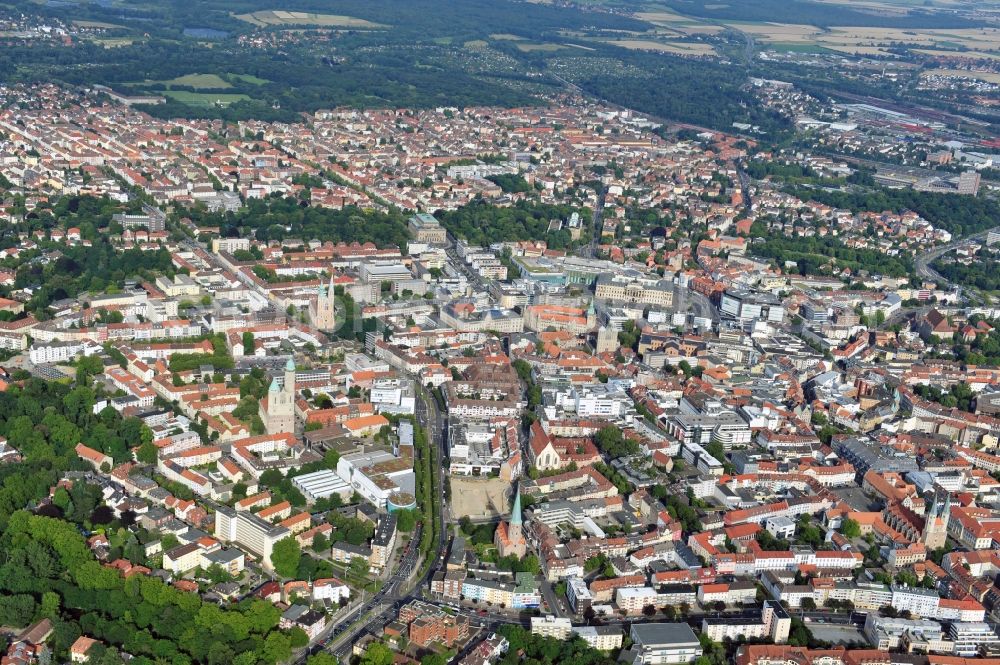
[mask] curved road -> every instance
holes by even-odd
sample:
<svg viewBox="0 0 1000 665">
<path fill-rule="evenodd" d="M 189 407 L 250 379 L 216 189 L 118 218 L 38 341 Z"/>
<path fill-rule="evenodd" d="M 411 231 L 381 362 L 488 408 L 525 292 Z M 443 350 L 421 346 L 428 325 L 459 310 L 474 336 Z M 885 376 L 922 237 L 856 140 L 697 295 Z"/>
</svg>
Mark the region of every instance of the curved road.
<svg viewBox="0 0 1000 665">
<path fill-rule="evenodd" d="M 915 271 L 919 277 L 945 284 L 952 289 L 959 289 L 969 299 L 975 301 L 982 301 L 982 297 L 977 292 L 961 290 L 961 286 L 949 281 L 931 267 L 931 263 L 942 256 L 972 241 L 984 242 L 989 232 L 1000 232 L 1000 225 L 951 242 L 947 244 L 932 249 L 915 256 L 914 261 Z"/>
</svg>

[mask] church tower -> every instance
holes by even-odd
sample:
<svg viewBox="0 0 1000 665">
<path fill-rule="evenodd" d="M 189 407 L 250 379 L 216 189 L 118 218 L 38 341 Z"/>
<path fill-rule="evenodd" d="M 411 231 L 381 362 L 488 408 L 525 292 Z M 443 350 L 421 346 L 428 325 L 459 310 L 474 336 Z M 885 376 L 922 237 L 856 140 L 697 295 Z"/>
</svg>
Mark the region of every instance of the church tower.
<svg viewBox="0 0 1000 665">
<path fill-rule="evenodd" d="M 934 497 L 931 509 L 925 517 L 924 528 L 920 539 L 928 550 L 938 549 L 945 546 L 947 541 L 947 529 L 950 517 L 951 503 L 950 492 L 946 498 L 943 508 L 939 509 L 936 494 Z"/>
<path fill-rule="evenodd" d="M 501 557 L 512 555 L 522 559 L 527 553 L 527 545 L 522 530 L 522 513 L 519 487 L 515 495 L 509 522 L 500 522 L 495 534 L 495 544 Z"/>
<path fill-rule="evenodd" d="M 276 378 L 272 380 L 267 396 L 261 401 L 260 415 L 268 434 L 287 433 L 294 433 L 294 410 L 296 373 L 294 361 L 289 358 L 284 373 L 284 386 L 280 386 Z"/>
<path fill-rule="evenodd" d="M 508 536 L 512 542 L 524 541 L 522 530 L 522 511 L 519 486 L 516 491 L 515 498 L 513 503 Z"/>
<path fill-rule="evenodd" d="M 335 296 L 332 276 L 329 285 L 319 285 L 315 300 L 310 300 L 309 310 L 310 320 L 313 326 L 321 330 L 333 330 L 336 326 Z"/>
</svg>

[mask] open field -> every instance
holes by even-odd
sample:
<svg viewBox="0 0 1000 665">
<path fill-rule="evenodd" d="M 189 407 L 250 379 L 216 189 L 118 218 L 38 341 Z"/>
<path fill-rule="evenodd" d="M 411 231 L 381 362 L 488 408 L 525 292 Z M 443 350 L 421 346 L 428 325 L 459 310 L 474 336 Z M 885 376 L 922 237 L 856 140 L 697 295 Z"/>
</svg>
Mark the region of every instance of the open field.
<svg viewBox="0 0 1000 665">
<path fill-rule="evenodd" d="M 885 10 L 897 11 L 903 13 L 914 8 L 926 9 L 930 7 L 951 7 L 961 4 L 964 0 L 816 0 L 823 4 L 845 5 L 855 8 L 863 8 L 880 11 Z"/>
<path fill-rule="evenodd" d="M 670 11 L 657 11 L 653 12 L 638 12 L 635 14 L 636 18 L 655 24 L 666 23 L 687 23 L 692 22 L 692 19 Z"/>
<path fill-rule="evenodd" d="M 510 484 L 498 478 L 472 478 L 450 477 L 451 495 L 451 515 L 457 519 L 466 515 L 474 520 L 498 515 L 507 512 L 507 501 L 506 494 Z"/>
<path fill-rule="evenodd" d="M 250 84 L 255 85 L 261 85 L 271 82 L 269 81 L 252 75 L 246 74 L 232 74 L 231 77 Z"/>
<path fill-rule="evenodd" d="M 724 27 L 720 25 L 708 24 L 688 24 L 684 25 L 674 25 L 669 28 L 670 31 L 686 36 L 691 35 L 707 35 L 716 34 L 722 31 Z"/>
<path fill-rule="evenodd" d="M 523 52 L 528 52 L 541 51 L 545 52 L 556 51 L 564 48 L 562 45 L 553 43 L 541 43 L 519 42 L 515 43 L 517 49 Z"/>
<path fill-rule="evenodd" d="M 127 84 L 131 86 L 147 86 L 154 83 L 165 85 L 169 88 L 175 86 L 183 86 L 199 90 L 224 90 L 233 88 L 233 84 L 220 75 L 194 73 L 177 77 L 173 79 L 156 81 L 149 80 Z M 253 85 L 262 85 L 270 81 L 246 74 L 223 74 L 228 77 L 235 80 Z M 232 95 L 221 95 L 224 97 Z"/>
<path fill-rule="evenodd" d="M 728 22 L 728 26 L 752 36 L 763 45 L 782 44 L 786 49 L 791 45 L 799 44 L 816 46 L 845 53 L 884 54 L 893 44 L 904 44 L 935 48 L 968 49 L 961 53 L 949 53 L 945 51 L 921 51 L 930 54 L 972 56 L 970 52 L 1000 54 L 1000 29 L 992 28 L 958 29 L 912 29 L 845 27 L 835 27 L 823 29 L 803 24 Z"/>
<path fill-rule="evenodd" d="M 124 29 L 124 26 L 105 22 L 84 20 L 75 20 L 72 22 L 76 27 L 99 29 Z"/>
<path fill-rule="evenodd" d="M 463 47 L 470 49 L 483 49 L 488 47 L 488 42 L 484 40 L 471 40 L 464 42 Z"/>
<path fill-rule="evenodd" d="M 978 29 L 932 29 L 912 30 L 877 28 L 835 27 L 818 38 L 823 42 L 849 44 L 853 43 L 868 42 L 872 45 L 879 46 L 887 45 L 891 42 L 898 42 L 928 46 L 941 45 L 957 48 L 979 49 L 987 51 L 1000 51 L 1000 29 L 990 28 Z"/>
<path fill-rule="evenodd" d="M 233 87 L 230 83 L 215 74 L 195 74 L 182 75 L 173 79 L 159 82 L 168 85 L 180 85 L 190 87 L 196 89 L 227 89 Z"/>
<path fill-rule="evenodd" d="M 605 42 L 612 45 L 634 50 L 644 50 L 682 55 L 697 56 L 710 55 L 714 53 L 714 49 L 709 44 L 686 42 L 661 42 L 650 40 L 635 39 L 633 40 L 615 40 Z"/>
<path fill-rule="evenodd" d="M 121 38 L 97 39 L 90 40 L 94 43 L 102 46 L 105 48 L 115 48 L 129 46 L 140 40 L 129 38 Z"/>
<path fill-rule="evenodd" d="M 980 51 L 961 51 L 961 52 L 932 49 L 914 49 L 916 52 L 936 57 L 957 58 L 965 59 L 969 58 L 993 60 L 1000 60 L 1000 53 L 991 53 Z"/>
<path fill-rule="evenodd" d="M 795 53 L 820 53 L 829 51 L 826 47 L 805 42 L 794 43 L 776 42 L 772 42 L 768 44 L 768 48 L 773 51 Z"/>
<path fill-rule="evenodd" d="M 520 36 L 508 33 L 493 33 L 488 36 L 492 39 L 502 41 L 523 41 L 526 39 Z"/>
<path fill-rule="evenodd" d="M 258 26 L 299 25 L 361 29 L 379 29 L 389 27 L 384 25 L 349 16 L 277 10 L 263 10 L 245 14 L 234 15 L 236 18 Z"/>
<path fill-rule="evenodd" d="M 227 106 L 238 101 L 251 99 L 248 95 L 243 94 L 223 93 L 200 93 L 184 91 L 165 90 L 161 94 L 174 100 L 192 106 L 209 106 L 214 105 L 223 106 Z"/>
<path fill-rule="evenodd" d="M 934 75 L 943 76 L 964 77 L 992 83 L 1000 83 L 1000 73 L 951 69 L 933 69 L 921 72 L 921 77 Z"/>
<path fill-rule="evenodd" d="M 756 39 L 765 42 L 798 43 L 808 43 L 815 40 L 821 31 L 811 25 L 771 23 L 752 23 L 730 22 L 728 26 L 734 29 L 752 36 Z"/>
</svg>

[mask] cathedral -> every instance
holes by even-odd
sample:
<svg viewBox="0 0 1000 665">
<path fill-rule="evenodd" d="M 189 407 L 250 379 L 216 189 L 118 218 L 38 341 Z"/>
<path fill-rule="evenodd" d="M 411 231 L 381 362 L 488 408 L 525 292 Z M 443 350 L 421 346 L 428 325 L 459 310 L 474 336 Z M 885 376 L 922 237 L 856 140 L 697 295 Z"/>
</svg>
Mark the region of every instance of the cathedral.
<svg viewBox="0 0 1000 665">
<path fill-rule="evenodd" d="M 495 533 L 495 544 L 501 557 L 512 555 L 518 558 L 524 558 L 527 552 L 526 541 L 522 532 L 522 517 L 520 493 L 519 487 L 516 492 L 509 522 L 501 521 Z"/>
<path fill-rule="evenodd" d="M 290 358 L 286 365 L 284 375 L 284 385 L 280 387 L 276 378 L 272 380 L 267 396 L 260 401 L 259 413 L 267 434 L 288 433 L 294 433 L 295 420 L 294 411 L 296 373 L 294 361 Z"/>
</svg>

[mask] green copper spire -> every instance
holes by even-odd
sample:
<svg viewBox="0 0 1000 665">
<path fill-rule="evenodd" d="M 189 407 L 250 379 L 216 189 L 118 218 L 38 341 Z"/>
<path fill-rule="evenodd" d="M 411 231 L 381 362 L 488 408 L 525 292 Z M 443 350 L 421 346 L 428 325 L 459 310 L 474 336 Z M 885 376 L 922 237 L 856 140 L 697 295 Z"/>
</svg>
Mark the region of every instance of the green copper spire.
<svg viewBox="0 0 1000 665">
<path fill-rule="evenodd" d="M 280 387 L 278 383 L 277 378 L 273 378 L 269 388 L 269 393 L 276 393 L 280 392 Z"/>
<path fill-rule="evenodd" d="M 522 525 L 522 513 L 520 493 L 519 486 L 516 491 L 511 515 L 510 524 L 515 525 Z"/>
</svg>

